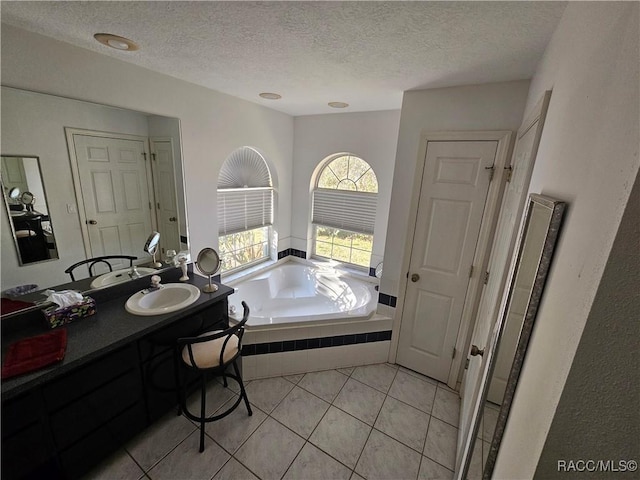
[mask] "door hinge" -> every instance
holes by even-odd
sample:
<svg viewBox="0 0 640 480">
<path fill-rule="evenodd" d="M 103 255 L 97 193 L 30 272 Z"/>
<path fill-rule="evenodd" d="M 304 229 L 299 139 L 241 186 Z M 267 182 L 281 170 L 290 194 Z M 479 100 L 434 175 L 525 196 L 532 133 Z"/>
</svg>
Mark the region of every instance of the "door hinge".
<svg viewBox="0 0 640 480">
<path fill-rule="evenodd" d="M 147 159 L 147 153 L 145 152 L 140 153 L 143 155 L 145 162 Z"/>
<path fill-rule="evenodd" d="M 509 167 L 505 167 L 505 170 L 507 170 L 506 177 L 506 181 L 509 182 L 511 181 L 513 169 L 511 166 L 507 166 Z"/>
<path fill-rule="evenodd" d="M 486 271 L 484 277 L 483 284 L 485 284 L 485 286 L 488 282 L 490 272 Z"/>
<path fill-rule="evenodd" d="M 493 178 L 495 169 L 495 166 L 493 165 L 489 167 L 485 167 L 485 170 L 489 170 L 489 181 L 491 182 Z"/>
<path fill-rule="evenodd" d="M 161 203 L 157 202 L 157 209 L 160 210 L 160 204 Z"/>
<path fill-rule="evenodd" d="M 469 278 L 471 278 L 473 274 L 474 268 L 474 267 L 472 264 L 470 267 L 469 274 Z"/>
<path fill-rule="evenodd" d="M 455 359 L 457 352 L 457 350 L 454 346 L 452 353 L 452 359 Z"/>
<path fill-rule="evenodd" d="M 466 360 L 464 369 L 467 370 L 469 366 L 469 358 L 466 359 Z"/>
</svg>

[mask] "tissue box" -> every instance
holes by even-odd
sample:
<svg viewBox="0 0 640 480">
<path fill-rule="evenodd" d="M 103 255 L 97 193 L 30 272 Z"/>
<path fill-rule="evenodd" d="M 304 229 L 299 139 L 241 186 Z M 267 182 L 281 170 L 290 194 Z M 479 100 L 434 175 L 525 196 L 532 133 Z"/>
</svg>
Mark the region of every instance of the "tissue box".
<svg viewBox="0 0 640 480">
<path fill-rule="evenodd" d="M 90 316 L 96 313 L 96 304 L 94 299 L 88 296 L 84 296 L 83 301 L 77 304 L 62 308 L 55 306 L 49 307 L 43 310 L 43 312 L 50 328 L 55 328 L 72 322 L 78 319 Z"/>
</svg>

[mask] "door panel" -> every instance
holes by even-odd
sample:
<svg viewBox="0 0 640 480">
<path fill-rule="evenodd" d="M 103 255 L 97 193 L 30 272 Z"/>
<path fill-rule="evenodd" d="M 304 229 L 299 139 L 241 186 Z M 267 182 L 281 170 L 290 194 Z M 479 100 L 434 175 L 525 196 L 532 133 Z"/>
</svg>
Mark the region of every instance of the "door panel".
<svg viewBox="0 0 640 480">
<path fill-rule="evenodd" d="M 157 201 L 156 205 L 156 209 L 158 220 L 158 228 L 161 235 L 160 245 L 163 252 L 169 249 L 180 250 L 180 242 L 174 167 L 173 147 L 171 141 L 155 139 L 150 141 L 154 160 L 153 165 L 154 188 Z"/>
<path fill-rule="evenodd" d="M 457 275 L 459 271 L 464 251 L 466 233 L 469 228 L 473 206 L 471 202 L 442 199 L 433 199 L 432 210 L 429 216 L 430 220 L 425 255 L 422 268 L 435 272 Z"/>
<path fill-rule="evenodd" d="M 446 383 L 451 365 L 453 348 L 455 344 L 464 306 L 469 279 L 469 271 L 472 264 L 481 224 L 490 181 L 490 170 L 495 161 L 498 141 L 439 141 L 427 143 L 427 148 L 410 263 L 410 270 L 400 334 L 397 361 L 400 364 Z"/>
</svg>

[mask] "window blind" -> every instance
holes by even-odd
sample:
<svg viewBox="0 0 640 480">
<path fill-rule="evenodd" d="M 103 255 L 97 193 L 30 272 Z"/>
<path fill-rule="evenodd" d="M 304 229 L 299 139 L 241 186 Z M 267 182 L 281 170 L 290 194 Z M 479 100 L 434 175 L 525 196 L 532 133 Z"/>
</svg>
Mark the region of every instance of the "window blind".
<svg viewBox="0 0 640 480">
<path fill-rule="evenodd" d="M 273 188 L 235 188 L 233 189 L 220 189 L 217 191 L 218 197 L 218 210 L 219 232 L 220 236 L 226 235 L 265 226 L 271 225 L 273 221 Z"/>
<path fill-rule="evenodd" d="M 312 223 L 319 225 L 342 229 L 365 234 L 373 234 L 376 216 L 377 200 L 377 194 L 342 190 L 317 189 L 313 193 L 313 206 Z"/>
</svg>

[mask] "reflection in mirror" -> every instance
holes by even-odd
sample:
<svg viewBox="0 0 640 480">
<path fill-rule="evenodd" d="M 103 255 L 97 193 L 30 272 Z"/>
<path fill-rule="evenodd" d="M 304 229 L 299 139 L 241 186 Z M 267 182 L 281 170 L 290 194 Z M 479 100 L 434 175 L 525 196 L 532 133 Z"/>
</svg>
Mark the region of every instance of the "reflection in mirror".
<svg viewBox="0 0 640 480">
<path fill-rule="evenodd" d="M 58 254 L 50 215 L 40 169 L 38 157 L 16 156 L 8 156 L 2 155 L 1 178 L 5 204 L 18 257 L 19 266 L 58 258 Z"/>
<path fill-rule="evenodd" d="M 383 262 L 380 262 L 375 268 L 375 277 L 379 279 L 382 277 L 383 271 Z"/>
<path fill-rule="evenodd" d="M 15 186 L 4 191 L 6 213 L 2 227 L 2 280 L 0 290 L 5 291 L 25 284 L 38 284 L 40 290 L 69 282 L 64 269 L 82 260 L 108 255 L 131 255 L 139 258 L 133 263 L 142 267 L 151 260 L 142 249 L 150 230 L 162 234 L 157 254 L 163 259 L 169 250 L 189 251 L 180 136 L 180 124 L 178 119 L 21 90 L 2 86 L 2 147 L 11 152 L 32 152 L 31 159 L 39 155 L 42 181 L 47 188 L 48 211 L 43 211 L 40 203 L 45 200 L 44 190 L 29 186 Z M 16 241 L 10 224 L 12 208 L 28 212 L 26 205 L 18 200 L 25 191 L 34 194 L 33 210 L 55 219 L 55 249 L 50 249 L 51 258 L 58 258 L 55 262 L 25 264 L 14 255 Z M 78 290 L 89 291 L 91 280 L 84 271 Z M 96 266 L 93 277 L 108 273 L 108 269 Z M 114 265 L 114 270 L 128 267 L 124 265 Z M 126 216 L 135 210 L 137 216 Z M 9 196 L 10 189 L 16 198 Z"/>
<path fill-rule="evenodd" d="M 161 267 L 162 265 L 161 263 L 156 261 L 156 254 L 158 250 L 158 246 L 160 241 L 160 234 L 155 231 L 150 234 L 145 243 L 144 247 L 144 251 L 151 255 L 153 260 L 152 266 L 157 267 Z"/>
<path fill-rule="evenodd" d="M 491 478 L 502 437 L 522 366 L 546 279 L 565 207 L 564 203 L 542 195 L 531 194 L 525 215 L 501 308 L 489 340 L 487 350 L 482 359 L 482 373 L 481 388 L 473 406 L 472 427 L 468 436 L 464 441 L 462 463 L 456 478 L 463 479 Z"/>
<path fill-rule="evenodd" d="M 207 293 L 211 293 L 217 291 L 218 289 L 217 285 L 212 284 L 212 277 L 220 268 L 221 263 L 218 253 L 212 248 L 205 248 L 199 252 L 197 259 L 196 266 L 201 273 L 208 276 L 209 280 L 209 284 L 203 287 L 202 290 Z"/>
</svg>

